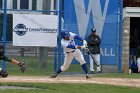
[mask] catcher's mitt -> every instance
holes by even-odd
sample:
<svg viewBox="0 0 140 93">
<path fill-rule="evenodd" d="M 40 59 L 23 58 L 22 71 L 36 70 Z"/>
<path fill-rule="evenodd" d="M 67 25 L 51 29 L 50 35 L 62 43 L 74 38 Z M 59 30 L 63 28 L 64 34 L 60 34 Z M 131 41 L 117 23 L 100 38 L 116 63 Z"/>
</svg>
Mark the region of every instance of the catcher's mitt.
<svg viewBox="0 0 140 93">
<path fill-rule="evenodd" d="M 21 72 L 23 72 L 24 73 L 26 69 L 26 64 L 23 62 L 21 62 L 18 64 L 20 67 Z"/>
<path fill-rule="evenodd" d="M 1 70 L 0 72 L 0 76 L 4 78 L 8 76 L 8 72 L 4 70 Z"/>
</svg>

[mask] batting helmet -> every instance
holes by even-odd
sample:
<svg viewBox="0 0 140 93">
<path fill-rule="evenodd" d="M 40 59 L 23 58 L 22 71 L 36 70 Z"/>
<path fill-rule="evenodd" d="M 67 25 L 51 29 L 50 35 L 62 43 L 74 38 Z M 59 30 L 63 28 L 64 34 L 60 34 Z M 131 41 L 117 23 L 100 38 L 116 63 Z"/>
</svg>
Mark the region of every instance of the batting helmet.
<svg viewBox="0 0 140 93">
<path fill-rule="evenodd" d="M 61 35 L 62 38 L 70 36 L 69 32 L 65 31 L 63 31 L 62 30 Z"/>
</svg>

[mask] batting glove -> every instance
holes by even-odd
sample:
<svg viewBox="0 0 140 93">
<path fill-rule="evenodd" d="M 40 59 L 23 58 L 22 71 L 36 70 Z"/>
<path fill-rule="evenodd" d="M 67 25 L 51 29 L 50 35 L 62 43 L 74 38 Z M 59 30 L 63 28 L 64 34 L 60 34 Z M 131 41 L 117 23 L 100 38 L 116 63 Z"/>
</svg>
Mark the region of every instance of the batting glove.
<svg viewBox="0 0 140 93">
<path fill-rule="evenodd" d="M 18 64 L 20 67 L 21 72 L 23 72 L 24 73 L 26 69 L 26 64 L 23 62 L 21 62 Z"/>
<path fill-rule="evenodd" d="M 87 46 L 87 41 L 85 40 L 83 40 L 83 45 Z"/>
</svg>

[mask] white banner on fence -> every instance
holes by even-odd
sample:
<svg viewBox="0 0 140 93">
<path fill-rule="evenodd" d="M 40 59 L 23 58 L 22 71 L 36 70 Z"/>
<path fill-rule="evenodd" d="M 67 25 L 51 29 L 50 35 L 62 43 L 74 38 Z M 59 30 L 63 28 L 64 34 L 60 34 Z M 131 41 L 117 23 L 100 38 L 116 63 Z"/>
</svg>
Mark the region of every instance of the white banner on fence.
<svg viewBox="0 0 140 93">
<path fill-rule="evenodd" d="M 39 15 L 23 14 L 13 14 L 13 45 L 16 46 L 41 46 L 52 47 L 56 47 L 57 45 L 57 35 L 58 29 L 57 31 L 58 27 L 58 17 L 54 15 Z"/>
</svg>

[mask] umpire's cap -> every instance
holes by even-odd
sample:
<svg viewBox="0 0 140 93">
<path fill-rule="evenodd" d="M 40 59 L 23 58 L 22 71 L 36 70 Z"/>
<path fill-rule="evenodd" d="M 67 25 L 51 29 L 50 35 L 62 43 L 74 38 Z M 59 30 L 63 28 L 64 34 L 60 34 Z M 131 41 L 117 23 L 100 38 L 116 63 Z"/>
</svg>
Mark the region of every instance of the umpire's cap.
<svg viewBox="0 0 140 93">
<path fill-rule="evenodd" d="M 93 28 L 92 27 L 91 32 L 96 32 L 96 30 L 97 29 Z"/>
</svg>

